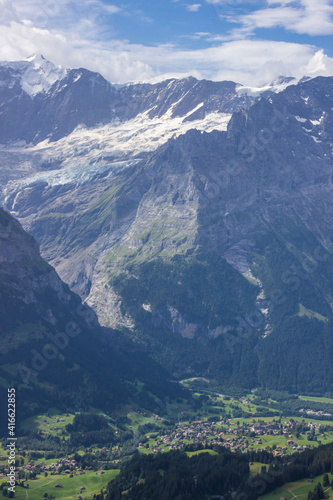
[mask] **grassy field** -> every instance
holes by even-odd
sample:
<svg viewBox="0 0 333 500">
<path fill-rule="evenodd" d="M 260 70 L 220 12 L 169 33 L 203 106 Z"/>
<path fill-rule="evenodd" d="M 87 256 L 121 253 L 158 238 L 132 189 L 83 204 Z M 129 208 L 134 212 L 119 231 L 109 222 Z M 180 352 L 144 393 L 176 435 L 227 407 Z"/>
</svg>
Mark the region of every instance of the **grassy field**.
<svg viewBox="0 0 333 500">
<path fill-rule="evenodd" d="M 311 318 L 315 318 L 319 321 L 326 323 L 328 322 L 328 318 L 316 312 L 306 308 L 306 307 L 301 304 L 299 304 L 299 309 L 298 316 L 303 317 L 301 316 L 305 316 L 311 319 Z"/>
<path fill-rule="evenodd" d="M 0 445 L 0 457 L 4 460 L 0 459 L 0 465 L 3 465 L 8 466 L 8 450 L 1 442 Z M 20 453 L 16 453 L 16 457 L 17 459 L 21 459 L 23 458 L 21 454 Z M 26 458 L 25 461 L 27 461 Z"/>
<path fill-rule="evenodd" d="M 208 453 L 212 455 L 217 455 L 217 453 L 215 451 L 207 449 L 201 449 L 203 450 L 199 450 L 191 452 L 186 452 L 186 455 L 189 457 L 195 456 L 204 453 Z"/>
<path fill-rule="evenodd" d="M 6 448 L 0 441 L 0 455 L 3 456 L 7 456 L 7 453 L 8 449 L 6 449 Z"/>
<path fill-rule="evenodd" d="M 253 462 L 250 466 L 250 471 L 251 475 L 255 475 L 260 473 L 263 466 L 267 466 L 266 467 L 268 466 L 264 464 L 259 462 Z"/>
<path fill-rule="evenodd" d="M 139 453 L 149 455 L 147 454 L 152 454 L 152 450 L 150 449 L 144 448 L 140 448 L 138 449 Z M 169 451 L 169 449 L 164 450 L 167 451 Z M 163 451 L 162 449 L 161 451 Z"/>
<path fill-rule="evenodd" d="M 66 425 L 73 423 L 74 414 L 63 414 L 55 408 L 50 408 L 47 415 L 40 415 L 31 417 L 23 421 L 21 427 L 22 431 L 29 430 L 39 430 L 44 432 L 55 436 L 61 434 L 65 429 Z M 57 423 L 56 418 L 60 419 Z M 53 429 L 55 427 L 58 429 Z"/>
<path fill-rule="evenodd" d="M 314 418 L 302 417 L 297 417 L 294 416 L 290 417 L 283 417 L 282 420 L 284 422 L 288 421 L 291 417 L 295 422 L 314 423 L 315 423 L 319 425 L 326 425 L 333 426 L 333 421 L 331 420 L 318 420 Z M 253 422 L 253 418 L 232 418 L 228 420 L 230 425 L 231 424 L 237 424 L 237 420 L 241 424 L 245 423 L 249 423 L 248 424 Z M 254 417 L 255 422 L 272 422 L 273 420 L 278 421 L 277 417 Z"/>
<path fill-rule="evenodd" d="M 16 486 L 15 499 L 22 500 L 26 500 L 26 493 L 28 493 L 28 500 L 42 500 L 45 492 L 54 496 L 58 499 L 75 500 L 80 493 L 84 497 L 90 497 L 92 494 L 97 493 L 119 474 L 120 470 L 110 470 L 101 475 L 97 475 L 96 471 L 87 471 L 84 475 L 76 476 L 70 478 L 69 475 L 60 475 L 44 477 L 34 480 L 30 480 L 28 489 Z M 55 488 L 55 484 L 62 484 L 63 488 Z M 85 488 L 85 490 L 80 490 L 81 486 Z"/>
<path fill-rule="evenodd" d="M 333 399 L 329 398 L 321 397 L 301 396 L 299 396 L 299 398 L 300 400 L 316 402 L 320 403 L 324 403 L 333 404 Z"/>
<path fill-rule="evenodd" d="M 284 436 L 276 435 L 278 436 L 267 435 L 259 436 L 263 444 L 255 444 L 251 447 L 254 449 L 264 448 L 271 447 L 275 444 L 277 448 L 280 447 L 286 447 L 288 446 L 287 442 L 289 438 L 288 436 Z M 309 445 L 317 447 L 319 445 L 318 441 L 314 441 L 310 442 L 308 440 L 305 436 L 301 435 L 302 436 L 298 438 L 294 437 L 293 438 L 299 446 L 309 446 Z M 333 442 L 333 433 L 331 432 L 326 434 L 326 439 L 321 438 L 322 444 L 328 444 Z M 290 448 L 291 452 L 293 450 Z"/>
<path fill-rule="evenodd" d="M 152 415 L 145 416 L 139 413 L 135 412 L 129 412 L 127 415 L 128 419 L 132 422 L 129 426 L 130 430 L 134 432 L 138 429 L 139 426 L 149 423 L 158 424 L 156 425 L 161 425 L 161 421 L 158 420 Z"/>
<path fill-rule="evenodd" d="M 302 422 L 304 421 L 306 423 L 316 423 L 319 425 L 326 425 L 333 426 L 333 421 L 331 420 L 317 420 L 313 418 L 294 417 L 291 418 L 293 418 L 295 422 Z M 287 418 L 282 420 L 287 420 Z"/>
<path fill-rule="evenodd" d="M 295 482 L 285 484 L 283 487 L 279 488 L 272 492 L 262 496 L 260 496 L 260 500 L 275 500 L 283 497 L 287 500 L 292 500 L 296 498 L 300 500 L 307 500 L 307 496 L 309 491 L 313 491 L 316 485 L 320 482 L 322 483 L 323 476 L 319 476 L 314 479 L 313 483 L 311 483 L 306 479 Z M 332 500 L 333 498 L 333 492 L 331 488 L 324 488 L 325 492 L 325 498 Z M 330 476 L 330 481 L 332 478 Z"/>
</svg>

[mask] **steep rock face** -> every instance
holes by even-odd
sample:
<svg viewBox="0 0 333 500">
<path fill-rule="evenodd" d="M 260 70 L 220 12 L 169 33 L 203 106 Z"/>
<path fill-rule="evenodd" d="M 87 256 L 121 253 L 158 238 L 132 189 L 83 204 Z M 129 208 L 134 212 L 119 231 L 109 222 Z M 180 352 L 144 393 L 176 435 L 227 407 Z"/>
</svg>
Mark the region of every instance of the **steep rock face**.
<svg viewBox="0 0 333 500">
<path fill-rule="evenodd" d="M 116 121 L 126 121 L 146 112 L 149 119 L 158 118 L 167 113 L 169 118 L 182 117 L 187 121 L 191 121 L 204 118 L 209 113 L 230 113 L 250 104 L 254 99 L 246 95 L 239 95 L 236 90 L 236 84 L 232 82 L 219 82 L 199 81 L 193 78 L 188 78 L 179 80 L 173 79 L 156 84 L 135 84 L 116 89 L 99 74 L 88 71 L 82 68 L 67 70 L 54 66 L 39 55 L 28 61 L 0 64 L 0 100 L 2 104 L 2 112 L 0 118 L 0 140 L 2 144 L 15 142 L 20 140 L 35 144 L 48 138 L 55 141 L 69 134 L 78 126 L 92 127 Z"/>
<path fill-rule="evenodd" d="M 233 114 L 226 132 L 203 133 L 193 130 L 166 143 L 134 164 L 112 172 L 96 171 L 88 182 L 68 181 L 60 184 L 37 180 L 14 191 L 8 202 L 41 243 L 44 254 L 55 264 L 63 279 L 94 307 L 103 325 L 128 327 L 132 334 L 149 345 L 155 356 L 178 375 L 202 375 L 250 387 L 256 384 L 298 391 L 324 391 L 329 389 L 333 376 L 329 361 L 333 353 L 331 296 L 332 166 L 332 78 L 318 78 L 288 88 Z M 166 82 L 157 86 L 135 86 L 138 97 L 133 111 L 126 98 L 119 106 L 128 118 L 142 111 L 164 114 L 188 113 L 187 99 L 188 85 L 208 86 L 187 80 L 180 82 Z M 325 360 L 325 376 L 320 378 L 309 352 Z M 233 85 L 227 84 L 230 102 L 233 98 Z M 167 88 L 174 92 L 168 101 Z M 213 102 L 213 98 L 194 112 Z M 272 359 L 272 351 L 279 353 Z"/>
<path fill-rule="evenodd" d="M 69 290 L 68 286 L 63 283 L 53 268 L 39 256 L 39 247 L 33 237 L 24 232 L 20 224 L 1 208 L 0 213 L 0 277 L 1 289 L 0 312 L 1 324 L 0 371 L 3 383 L 17 387 L 22 397 L 21 418 L 27 415 L 33 406 L 31 402 L 34 397 L 37 402 L 34 407 L 37 411 L 46 405 L 58 404 L 74 407 L 78 404 L 96 404 L 100 399 L 100 395 L 92 395 L 91 390 L 98 382 L 98 373 L 93 369 L 89 369 L 89 360 L 99 356 L 92 346 L 92 337 L 100 345 L 101 334 L 95 313 L 87 307 L 82 306 L 80 298 Z M 111 406 L 118 399 L 119 395 L 107 395 L 103 390 L 106 406 Z M 111 387 L 117 378 L 116 372 L 108 374 Z M 107 374 L 108 370 L 102 368 L 101 373 Z"/>
<path fill-rule="evenodd" d="M 40 56 L 36 56 L 28 61 L 0 64 L 0 100 L 1 104 L 0 125 L 0 159 L 2 167 L 0 171 L 1 190 L 0 203 L 18 216 L 33 192 L 35 198 L 41 196 L 44 188 L 48 188 L 51 197 L 55 190 L 49 188 L 66 189 L 71 183 L 77 187 L 89 183 L 94 183 L 102 177 L 109 178 L 130 167 L 167 142 L 169 138 L 178 136 L 193 128 L 206 131 L 225 130 L 232 112 L 251 104 L 256 98 L 239 92 L 235 83 L 199 81 L 193 78 L 178 80 L 174 79 L 156 84 L 138 84 L 115 88 L 100 75 L 83 69 L 66 70 L 55 66 Z"/>
<path fill-rule="evenodd" d="M 131 400 L 148 408 L 154 408 L 158 398 L 186 395 L 172 380 L 171 375 L 149 358 L 142 346 L 125 339 L 118 339 L 116 332 L 101 329 L 95 313 L 61 281 L 55 270 L 40 257 L 38 244 L 10 214 L 0 208 L 0 373 L 2 386 L 16 387 L 19 394 L 19 418 L 24 419 L 31 413 L 45 411 L 50 405 L 62 408 L 88 408 L 92 406 L 110 410 Z M 140 380 L 144 385 L 144 391 L 140 395 L 123 382 Z"/>
<path fill-rule="evenodd" d="M 37 143 L 50 137 L 55 140 L 70 133 L 80 124 L 88 126 L 109 122 L 112 118 L 111 106 L 115 95 L 115 89 L 99 75 L 83 69 L 69 70 L 51 85 L 46 87 L 41 87 L 38 93 L 30 95 L 24 91 L 24 83 L 22 89 L 21 74 L 13 76 L 13 70 L 10 66 L 1 68 L 0 79 L 0 98 L 2 103 L 2 110 L 0 128 L 0 142 L 5 143 L 23 140 L 29 143 Z M 13 79 L 11 84 L 8 83 L 11 78 Z"/>
<path fill-rule="evenodd" d="M 151 345 L 157 357 L 178 374 L 198 374 L 245 384 L 259 383 L 281 389 L 321 391 L 328 389 L 332 376 L 329 358 L 332 354 L 331 257 L 332 205 L 331 200 L 332 148 L 330 96 L 332 92 L 332 79 L 318 79 L 292 87 L 268 100 L 262 99 L 248 110 L 234 114 L 227 131 L 208 134 L 192 131 L 165 145 L 130 172 L 124 173 L 123 183 L 138 197 L 132 206 L 123 195 L 116 194 L 113 204 L 127 208 L 125 225 L 122 210 L 115 214 L 115 229 L 100 235 L 105 245 L 92 276 L 88 299 L 106 324 L 121 324 L 132 327 L 138 335 Z M 199 275 L 209 269 L 212 284 L 218 266 L 222 266 L 220 280 L 229 284 L 214 295 L 217 299 L 216 310 L 212 309 L 213 297 L 193 279 L 183 289 L 185 276 L 194 268 Z M 170 280 L 159 282 L 160 272 L 153 265 L 158 257 L 172 265 L 163 272 Z M 308 356 L 310 352 L 325 360 L 325 377 L 317 376 L 316 362 Z M 254 284 L 237 283 L 223 259 Z M 237 307 L 231 305 L 220 315 L 228 296 L 236 297 L 241 289 Z M 215 263 L 206 258 L 211 254 L 219 255 L 223 260 Z M 157 300 L 160 289 L 169 291 Z M 179 302 L 172 298 L 177 289 Z M 288 357 L 283 354 L 286 348 L 291 351 Z M 271 350 L 279 354 L 272 359 Z M 153 268 L 145 267 L 150 261 Z"/>
<path fill-rule="evenodd" d="M 245 95 L 240 97 L 236 90 L 237 85 L 233 82 L 215 82 L 203 80 L 199 81 L 192 77 L 182 79 L 172 79 L 154 85 L 148 84 L 138 84 L 130 85 L 119 90 L 118 96 L 118 101 L 116 105 L 116 113 L 118 117 L 128 119 L 132 118 L 140 113 L 147 111 L 150 118 L 163 116 L 167 113 L 171 117 L 185 117 L 185 120 L 191 121 L 199 118 L 203 119 L 208 113 L 212 112 L 229 113 L 240 109 L 241 107 L 250 105 L 253 99 Z"/>
<path fill-rule="evenodd" d="M 14 336 L 16 329 L 28 324 L 37 324 L 45 321 L 51 328 L 59 323 L 64 327 L 61 306 L 68 312 L 73 308 L 73 312 L 81 303 L 79 297 L 75 296 L 60 279 L 55 270 L 42 259 L 39 254 L 39 246 L 33 237 L 24 232 L 20 224 L 7 213 L 1 209 L 0 216 L 0 277 L 2 285 L 1 290 L 1 335 L 8 336 Z M 97 318 L 91 310 L 87 312 L 90 322 L 98 327 Z M 84 324 L 84 316 L 79 322 Z M 35 327 L 31 326 L 32 332 Z"/>
</svg>

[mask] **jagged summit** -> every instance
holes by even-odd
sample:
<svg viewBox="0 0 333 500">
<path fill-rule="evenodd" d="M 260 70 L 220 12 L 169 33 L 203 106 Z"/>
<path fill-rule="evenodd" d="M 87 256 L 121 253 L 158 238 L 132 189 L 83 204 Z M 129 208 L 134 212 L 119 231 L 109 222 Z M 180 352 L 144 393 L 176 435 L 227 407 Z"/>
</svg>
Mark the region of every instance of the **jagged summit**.
<svg viewBox="0 0 333 500">
<path fill-rule="evenodd" d="M 209 115 L 214 114 L 214 122 L 220 116 L 224 128 L 225 115 L 251 103 L 253 98 L 238 96 L 235 90 L 236 84 L 232 82 L 213 82 L 190 77 L 183 79 L 171 79 L 155 84 L 134 84 L 121 87 L 114 87 L 99 74 L 83 69 L 66 69 L 55 65 L 47 60 L 40 54 L 34 54 L 25 61 L 0 64 L 0 100 L 2 104 L 2 113 L 0 117 L 0 143 L 4 143 L 23 140 L 29 143 L 36 143 L 46 139 L 57 140 L 73 132 L 78 126 L 93 127 L 136 119 L 140 117 L 150 120 L 164 118 L 164 123 L 179 117 L 179 123 L 174 123 L 172 128 L 178 128 L 181 123 L 204 119 Z"/>
<path fill-rule="evenodd" d="M 51 62 L 45 59 L 43 55 L 39 54 L 35 54 L 22 61 L 17 61 L 0 63 L 0 73 L 3 84 L 8 88 L 12 88 L 15 86 L 22 89 L 29 97 L 34 97 L 39 94 L 48 92 L 54 83 L 64 78 L 68 70 L 61 66 L 57 66 Z M 7 75 L 4 70 L 7 69 Z"/>
<path fill-rule="evenodd" d="M 34 61 L 46 61 L 46 58 L 40 53 L 35 53 L 25 59 L 30 62 Z"/>
<path fill-rule="evenodd" d="M 54 83 L 64 78 L 67 73 L 66 69 L 60 66 L 56 66 L 51 62 L 47 60 L 40 54 L 36 54 L 29 59 L 28 60 L 29 64 L 21 79 L 21 84 L 22 88 L 30 97 L 40 93 L 47 93 Z"/>
<path fill-rule="evenodd" d="M 33 64 L 35 70 L 42 70 L 50 75 L 51 71 L 54 77 L 47 80 L 53 83 L 58 79 L 62 79 L 65 73 L 74 69 L 65 69 L 64 67 L 55 65 L 54 63 L 45 58 L 43 54 L 37 52 L 32 54 L 22 61 L 14 61 L 10 62 L 6 61 L 0 62 L 0 71 L 2 66 L 5 66 L 23 70 L 27 69 L 27 63 Z M 245 95 L 254 97 L 271 92 L 279 92 L 285 89 L 289 85 L 301 82 L 306 81 L 312 77 L 305 76 L 299 79 L 282 75 L 275 80 L 258 86 L 253 86 L 237 83 L 235 84 L 239 95 Z M 199 80 L 195 77 L 190 75 L 182 78 L 171 77 L 166 80 L 157 80 L 157 83 L 143 82 L 129 82 L 121 84 L 111 84 L 117 89 L 141 86 L 157 86 L 166 83 L 171 86 L 174 85 L 196 85 L 199 83 L 206 82 L 212 85 L 222 83 L 222 82 L 215 82 L 208 80 Z M 45 90 L 47 91 L 49 87 L 45 81 L 43 86 L 34 85 L 34 89 L 29 89 L 29 86 L 23 89 L 30 95 L 34 95 Z M 230 81 L 222 81 L 225 83 L 234 83 Z"/>
<path fill-rule="evenodd" d="M 239 84 L 237 87 L 237 91 L 239 95 L 243 95 L 252 96 L 253 98 L 263 96 L 261 97 L 266 97 L 273 93 L 277 93 L 281 92 L 289 86 L 298 83 L 297 79 L 293 77 L 280 76 L 280 77 L 266 84 L 256 87 L 248 86 Z"/>
</svg>

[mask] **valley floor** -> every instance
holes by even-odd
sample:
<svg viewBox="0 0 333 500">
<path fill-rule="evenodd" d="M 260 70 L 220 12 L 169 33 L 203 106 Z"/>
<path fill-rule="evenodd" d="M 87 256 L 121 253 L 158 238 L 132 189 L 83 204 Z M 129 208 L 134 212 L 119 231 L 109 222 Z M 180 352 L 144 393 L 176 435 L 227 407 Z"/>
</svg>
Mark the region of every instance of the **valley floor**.
<svg viewBox="0 0 333 500">
<path fill-rule="evenodd" d="M 256 451 L 260 452 L 269 451 L 277 457 L 282 457 L 320 445 L 333 442 L 333 399 L 291 395 L 267 393 L 254 390 L 250 394 L 239 396 L 223 395 L 198 386 L 193 387 L 193 381 L 183 381 L 184 385 L 191 386 L 194 398 L 191 405 L 183 399 L 168 403 L 159 414 L 140 409 L 120 411 L 114 415 L 106 415 L 95 409 L 91 412 L 104 417 L 108 423 L 108 428 L 113 434 L 113 442 L 80 446 L 74 445 L 73 423 L 75 414 L 62 414 L 55 408 L 50 408 L 47 414 L 30 417 L 21 424 L 17 447 L 16 477 L 17 481 L 15 497 L 19 499 L 42 500 L 46 493 L 49 500 L 53 498 L 72 500 L 90 498 L 104 490 L 109 482 L 117 476 L 121 464 L 137 451 L 143 454 L 153 454 L 175 450 L 185 450 L 188 456 L 204 453 L 216 454 L 213 447 L 222 446 L 232 451 L 244 452 Z M 263 496 L 263 500 L 284 497 L 288 500 L 306 497 L 308 491 L 313 490 L 315 483 L 305 480 L 282 487 L 274 494 Z M 4 440 L 0 452 L 0 473 L 1 489 L 6 491 L 6 481 L 8 470 L 8 458 Z M 250 468 L 253 474 L 259 473 L 263 463 L 251 463 Z M 331 490 L 327 492 L 327 498 L 333 498 Z"/>
</svg>

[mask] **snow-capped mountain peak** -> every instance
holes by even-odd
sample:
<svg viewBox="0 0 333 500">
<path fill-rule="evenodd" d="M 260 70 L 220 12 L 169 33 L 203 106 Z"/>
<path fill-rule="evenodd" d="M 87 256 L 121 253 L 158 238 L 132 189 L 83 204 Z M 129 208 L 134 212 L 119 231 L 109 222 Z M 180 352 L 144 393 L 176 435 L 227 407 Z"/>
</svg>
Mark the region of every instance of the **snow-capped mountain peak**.
<svg viewBox="0 0 333 500">
<path fill-rule="evenodd" d="M 17 81 L 25 93 L 32 97 L 40 93 L 48 92 L 49 90 L 55 82 L 64 78 L 67 74 L 68 70 L 60 66 L 58 66 L 47 60 L 40 54 L 35 54 L 22 61 L 16 61 L 1 63 L 2 67 L 10 71 L 9 75 L 5 76 L 5 80 L 1 83 L 8 88 L 12 88 Z"/>
<path fill-rule="evenodd" d="M 292 77 L 285 77 L 281 76 L 276 80 L 264 85 L 257 87 L 252 87 L 248 86 L 238 85 L 236 89 L 238 95 L 245 95 L 253 97 L 253 98 L 266 95 L 269 93 L 277 93 L 281 92 L 289 86 L 298 83 L 298 80 Z"/>
<path fill-rule="evenodd" d="M 60 66 L 55 66 L 52 62 L 48 61 L 40 54 L 35 54 L 27 59 L 28 64 L 21 78 L 21 84 L 22 88 L 28 95 L 32 96 L 42 92 L 47 92 L 55 82 L 64 78 L 67 73 L 66 69 Z"/>
</svg>

